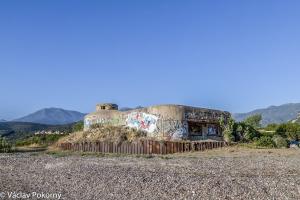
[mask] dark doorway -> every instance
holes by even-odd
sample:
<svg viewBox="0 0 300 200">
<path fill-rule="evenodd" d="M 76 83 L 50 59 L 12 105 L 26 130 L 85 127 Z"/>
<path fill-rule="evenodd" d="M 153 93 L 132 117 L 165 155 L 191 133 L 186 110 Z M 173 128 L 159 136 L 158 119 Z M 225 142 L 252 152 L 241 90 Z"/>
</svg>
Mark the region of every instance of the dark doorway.
<svg viewBox="0 0 300 200">
<path fill-rule="evenodd" d="M 189 121 L 188 123 L 189 131 L 190 136 L 202 136 L 203 132 L 203 124 L 202 124 L 198 122 L 193 122 Z"/>
</svg>

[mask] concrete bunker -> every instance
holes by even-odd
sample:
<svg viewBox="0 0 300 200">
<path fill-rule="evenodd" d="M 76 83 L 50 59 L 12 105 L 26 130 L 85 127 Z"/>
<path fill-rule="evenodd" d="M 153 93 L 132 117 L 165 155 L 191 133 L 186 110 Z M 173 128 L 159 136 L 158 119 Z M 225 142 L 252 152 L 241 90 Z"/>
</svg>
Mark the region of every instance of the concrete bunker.
<svg viewBox="0 0 300 200">
<path fill-rule="evenodd" d="M 85 116 L 84 125 L 85 130 L 88 130 L 93 124 L 105 124 L 115 126 L 126 126 L 138 129 L 147 132 L 147 136 L 159 139 L 165 139 L 169 140 L 176 139 L 187 139 L 191 140 L 210 139 L 222 139 L 222 130 L 219 124 L 220 118 L 224 119 L 225 124 L 230 117 L 230 113 L 222 111 L 181 105 L 159 105 L 125 111 L 118 111 L 118 105 L 114 104 L 97 104 L 96 111 Z"/>
<path fill-rule="evenodd" d="M 107 103 L 103 103 L 101 104 L 97 104 L 96 107 L 96 111 L 107 110 L 118 110 L 118 106 L 117 104 Z"/>
</svg>

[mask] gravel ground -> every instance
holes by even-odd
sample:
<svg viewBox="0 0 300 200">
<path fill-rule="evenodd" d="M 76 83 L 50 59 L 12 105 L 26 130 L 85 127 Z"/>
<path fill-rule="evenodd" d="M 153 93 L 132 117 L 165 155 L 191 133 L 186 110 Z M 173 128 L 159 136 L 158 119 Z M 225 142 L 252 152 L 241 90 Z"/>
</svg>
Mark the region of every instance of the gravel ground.
<svg viewBox="0 0 300 200">
<path fill-rule="evenodd" d="M 0 196 L 7 200 L 9 192 L 17 192 L 33 194 L 33 192 L 48 194 L 62 194 L 61 199 L 179 199 L 300 199 L 300 150 L 255 150 L 232 147 L 224 149 L 206 152 L 167 156 L 145 157 L 124 156 L 116 157 L 110 155 L 104 156 L 91 155 L 87 156 L 77 155 L 60 156 L 43 153 L 0 154 Z M 39 199 L 33 196 L 29 199 Z"/>
</svg>

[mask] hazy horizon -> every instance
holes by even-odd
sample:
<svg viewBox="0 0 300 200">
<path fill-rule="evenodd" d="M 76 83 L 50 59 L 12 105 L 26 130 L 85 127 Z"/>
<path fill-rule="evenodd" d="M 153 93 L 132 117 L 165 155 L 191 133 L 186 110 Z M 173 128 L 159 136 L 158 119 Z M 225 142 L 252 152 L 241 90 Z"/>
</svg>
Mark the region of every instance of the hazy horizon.
<svg viewBox="0 0 300 200">
<path fill-rule="evenodd" d="M 93 111 L 98 102 L 113 102 L 122 107 L 148 106 L 158 104 L 180 104 L 225 110 L 235 113 L 248 112 L 255 109 L 276 105 L 300 102 L 300 95 L 297 91 L 299 83 L 300 67 L 300 58 L 298 54 L 300 48 L 299 1 L 170 1 L 81 1 L 13 1 L 0 2 L 0 81 L 2 92 L 0 99 L 0 119 L 12 120 L 44 108 L 55 107 L 87 113 Z"/>
</svg>

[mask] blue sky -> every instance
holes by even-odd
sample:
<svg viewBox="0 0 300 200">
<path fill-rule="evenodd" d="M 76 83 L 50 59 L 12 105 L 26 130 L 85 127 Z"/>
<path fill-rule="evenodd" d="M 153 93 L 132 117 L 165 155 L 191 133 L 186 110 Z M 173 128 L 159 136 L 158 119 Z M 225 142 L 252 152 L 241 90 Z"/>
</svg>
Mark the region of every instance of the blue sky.
<svg viewBox="0 0 300 200">
<path fill-rule="evenodd" d="M 172 103 L 214 108 L 237 112 L 243 112 L 271 105 L 277 105 L 290 102 L 300 102 L 299 84 L 300 70 L 300 1 L 253 0 L 249 1 L 216 0 L 198 1 L 155 0 L 133 1 L 129 0 L 83 1 L 70 0 L 26 1 L 2 0 L 0 4 L 0 77 L 1 92 L 0 99 L 0 118 L 13 119 L 45 107 L 58 107 L 86 112 L 93 111 L 97 102 L 116 102 L 122 107 L 146 106 L 154 104 Z"/>
</svg>

